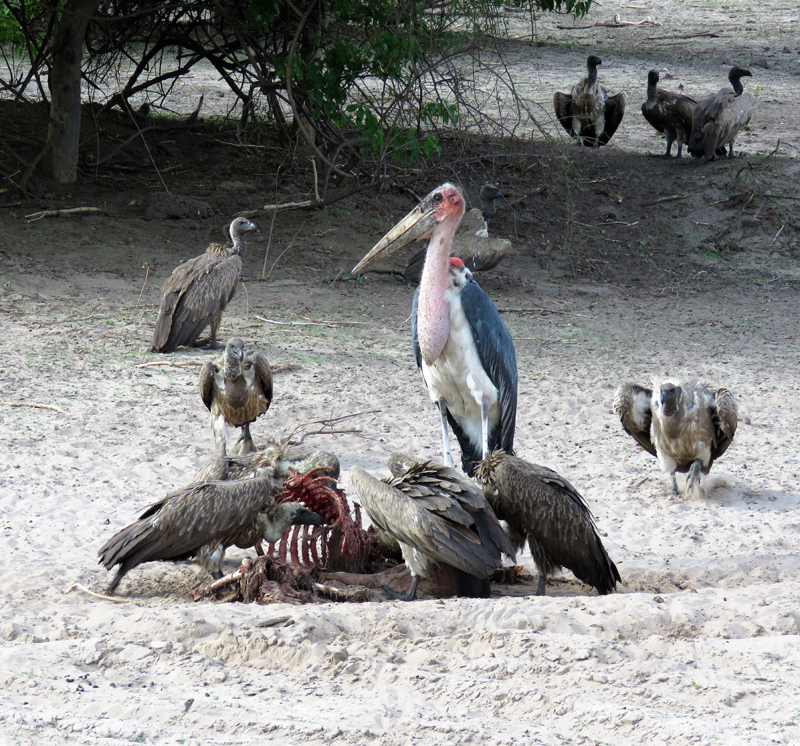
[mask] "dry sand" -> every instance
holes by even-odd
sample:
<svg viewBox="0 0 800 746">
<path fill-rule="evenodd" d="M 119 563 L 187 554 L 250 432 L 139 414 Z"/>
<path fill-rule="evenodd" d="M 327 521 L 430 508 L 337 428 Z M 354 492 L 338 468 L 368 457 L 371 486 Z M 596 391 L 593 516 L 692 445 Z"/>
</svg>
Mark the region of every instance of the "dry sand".
<svg viewBox="0 0 800 746">
<path fill-rule="evenodd" d="M 548 597 L 515 596 L 513 586 L 491 599 L 269 606 L 193 603 L 189 591 L 205 577 L 190 565 L 146 565 L 129 573 L 116 602 L 97 599 L 77 587 L 102 591 L 107 577 L 95 561 L 98 546 L 151 502 L 184 483 L 210 458 L 214 439 L 196 388 L 196 367 L 136 367 L 160 358 L 147 352 L 161 285 L 174 265 L 203 248 L 213 229 L 125 216 L 140 196 L 121 187 L 109 201 L 109 215 L 25 224 L 22 209 L 3 209 L 0 339 L 0 529 L 0 744 L 324 744 L 614 744 L 787 744 L 800 742 L 800 684 L 798 492 L 798 258 L 796 229 L 788 227 L 772 246 L 776 224 L 764 229 L 760 249 L 714 259 L 653 252 L 649 272 L 629 279 L 553 270 L 534 230 L 517 243 L 519 255 L 480 281 L 502 309 L 529 309 L 504 316 L 516 342 L 520 373 L 518 455 L 558 470 L 584 493 L 624 582 L 616 594 L 600 598 L 567 574 L 552 584 Z M 340 269 L 349 269 L 407 207 L 398 203 L 360 214 L 356 200 L 310 217 L 297 248 L 276 266 L 270 283 L 247 282 L 224 317 L 221 336 L 239 333 L 276 363 L 297 366 L 276 376 L 273 408 L 252 429 L 257 440 L 285 435 L 299 422 L 377 410 L 354 421 L 363 433 L 310 441 L 341 456 L 344 488 L 354 464 L 384 475 L 389 450 L 402 447 L 426 458 L 439 456 L 438 419 L 414 367 L 408 340 L 411 291 L 388 276 L 330 283 Z M 668 373 L 696 373 L 737 393 L 742 421 L 731 448 L 714 468 L 705 500 L 673 495 L 655 460 L 624 434 L 610 409 L 616 384 Z M 260 272 L 266 237 L 253 243 L 244 272 Z M 699 226 L 730 219 L 693 204 L 689 213 Z M 744 145 L 751 152 L 770 152 L 774 142 L 755 133 Z M 603 21 L 629 6 L 606 2 L 589 20 Z M 286 247 L 298 233 L 278 221 L 275 243 Z M 169 361 L 203 361 L 208 353 L 184 350 Z M 735 165 L 709 166 L 705 174 L 729 174 Z M 144 260 L 154 268 L 141 299 Z M 637 165 L 613 160 L 619 177 Z M 246 552 L 232 551 L 225 565 L 232 569 Z M 658 6 L 641 13 L 669 20 Z M 797 56 L 796 28 L 786 41 Z M 8 401 L 56 408 L 9 407 Z"/>
</svg>

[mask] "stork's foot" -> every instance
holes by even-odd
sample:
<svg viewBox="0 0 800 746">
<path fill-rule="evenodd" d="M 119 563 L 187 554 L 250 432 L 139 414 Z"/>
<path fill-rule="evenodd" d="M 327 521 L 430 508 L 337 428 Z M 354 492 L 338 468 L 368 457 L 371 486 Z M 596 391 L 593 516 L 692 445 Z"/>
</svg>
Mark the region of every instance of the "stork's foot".
<svg viewBox="0 0 800 746">
<path fill-rule="evenodd" d="M 408 590 L 405 593 L 401 592 L 395 591 L 387 585 L 383 585 L 382 589 L 385 595 L 391 600 L 412 601 L 416 599 L 416 592 L 420 577 L 414 576 Z"/>
<path fill-rule="evenodd" d="M 539 575 L 537 587 L 535 594 L 537 596 L 546 596 L 546 576 L 540 572 Z"/>
</svg>

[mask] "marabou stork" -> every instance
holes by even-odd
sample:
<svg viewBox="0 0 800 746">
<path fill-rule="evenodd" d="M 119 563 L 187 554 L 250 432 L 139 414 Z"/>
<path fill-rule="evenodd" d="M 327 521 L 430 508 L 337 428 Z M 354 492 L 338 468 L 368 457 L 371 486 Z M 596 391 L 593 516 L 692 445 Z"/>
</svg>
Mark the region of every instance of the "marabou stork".
<svg viewBox="0 0 800 746">
<path fill-rule="evenodd" d="M 631 382 L 620 385 L 615 394 L 613 407 L 625 430 L 647 451 L 658 458 L 661 469 L 670 474 L 672 490 L 677 494 L 678 488 L 675 472 L 688 473 L 686 490 L 696 497 L 702 495 L 701 474 L 708 474 L 714 461 L 725 453 L 735 434 L 738 418 L 738 409 L 734 395 L 727 389 L 721 388 L 714 391 L 703 382 L 675 378 L 655 382 L 652 389 Z"/>
<path fill-rule="evenodd" d="M 388 458 L 392 479 L 379 480 L 358 467 L 351 468 L 350 477 L 361 503 L 375 526 L 398 543 L 412 579 L 409 589 L 402 594 L 384 585 L 383 590 L 389 598 L 410 601 L 415 598 L 418 583 L 438 564 L 453 567 L 457 596 L 487 598 L 491 592 L 489 580 L 494 571 L 502 568 L 502 554 L 514 559 L 514 548 L 482 492 L 472 480 L 467 480 L 451 467 L 426 461 L 419 462 L 400 452 L 395 452 Z"/>
<path fill-rule="evenodd" d="M 412 311 L 412 340 L 415 357 L 432 399 L 440 410 L 444 461 L 449 466 L 453 465 L 447 423 L 452 427 L 461 448 L 462 468 L 471 476 L 478 462 L 497 447 L 513 454 L 517 398 L 517 370 L 514 346 L 510 335 L 493 303 L 473 279 L 461 260 L 450 257 L 451 243 L 465 208 L 464 196 L 455 185 L 446 182 L 426 196 L 420 204 L 387 233 L 353 270 L 354 275 L 413 240 L 430 238 L 420 283 L 414 296 Z"/>
</svg>

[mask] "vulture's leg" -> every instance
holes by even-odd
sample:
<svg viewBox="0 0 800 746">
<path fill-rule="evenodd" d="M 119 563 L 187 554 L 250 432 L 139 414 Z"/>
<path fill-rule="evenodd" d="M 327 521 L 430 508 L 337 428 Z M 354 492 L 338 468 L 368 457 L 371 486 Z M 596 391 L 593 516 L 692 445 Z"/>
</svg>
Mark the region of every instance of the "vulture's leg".
<svg viewBox="0 0 800 746">
<path fill-rule="evenodd" d="M 244 454 L 254 452 L 257 450 L 255 447 L 251 434 L 250 435 L 249 422 L 241 426 L 241 434 L 238 442 L 241 443 L 240 454 Z"/>
<path fill-rule="evenodd" d="M 678 145 L 677 158 L 679 159 L 681 158 L 682 152 L 683 142 L 679 141 Z"/>
<path fill-rule="evenodd" d="M 215 580 L 217 580 L 223 577 L 222 568 L 222 564 L 225 553 L 225 548 L 220 542 L 207 544 L 202 546 L 197 554 L 197 558 L 205 569 L 210 573 Z"/>
<path fill-rule="evenodd" d="M 600 139 L 604 131 L 605 125 L 605 116 L 601 116 L 596 119 L 595 124 L 595 140 L 594 147 L 601 147 L 601 141 Z"/>
<path fill-rule="evenodd" d="M 673 142 L 673 141 L 674 140 L 667 136 L 666 141 L 667 139 L 667 150 L 664 157 L 667 158 L 671 158 L 671 150 Z M 679 154 L 680 152 L 680 144 L 679 147 Z"/>
<path fill-rule="evenodd" d="M 678 491 L 678 488 L 675 470 L 670 473 L 671 484 L 671 488 L 677 495 Z"/>
<path fill-rule="evenodd" d="M 687 484 L 686 489 L 687 493 L 693 493 L 699 495 L 701 494 L 700 487 L 702 472 L 702 462 L 698 459 L 693 462 L 691 467 L 687 476 Z"/>
<path fill-rule="evenodd" d="M 259 539 L 259 540 L 254 546 L 257 556 L 265 556 L 265 554 L 262 545 L 263 539 Z"/>
<path fill-rule="evenodd" d="M 535 595 L 540 596 L 546 596 L 546 575 L 538 568 L 537 568 L 539 576 Z"/>
<path fill-rule="evenodd" d="M 114 577 L 107 587 L 106 591 L 108 595 L 113 595 L 118 585 L 122 578 L 127 572 L 129 568 L 127 566 L 125 562 L 120 564 Z"/>
<path fill-rule="evenodd" d="M 439 400 L 437 403 L 440 411 L 443 445 L 443 454 L 446 467 L 447 466 L 453 467 L 454 465 L 450 447 L 447 417 L 447 408 L 444 400 Z"/>
<path fill-rule="evenodd" d="M 419 581 L 419 576 L 412 576 L 412 581 L 408 590 L 404 593 L 398 592 L 393 590 L 387 585 L 382 586 L 385 595 L 390 599 L 394 600 L 411 601 L 415 600 L 417 588 Z"/>
<path fill-rule="evenodd" d="M 481 402 L 481 421 L 482 443 L 482 459 L 486 459 L 489 454 L 488 439 L 489 441 L 489 428 L 488 401 L 484 397 Z"/>
<path fill-rule="evenodd" d="M 733 158 L 733 143 L 732 141 L 729 145 L 729 149 L 728 156 L 729 158 Z"/>
<path fill-rule="evenodd" d="M 218 315 L 213 318 L 211 322 L 210 337 L 210 343 L 209 345 L 210 349 L 218 349 L 219 347 L 217 343 L 217 334 L 221 321 L 221 311 Z"/>
<path fill-rule="evenodd" d="M 215 417 L 212 417 L 212 429 L 217 447 L 220 449 L 220 454 L 223 459 L 227 456 L 226 450 L 227 434 L 227 426 L 224 415 L 219 414 Z"/>
</svg>

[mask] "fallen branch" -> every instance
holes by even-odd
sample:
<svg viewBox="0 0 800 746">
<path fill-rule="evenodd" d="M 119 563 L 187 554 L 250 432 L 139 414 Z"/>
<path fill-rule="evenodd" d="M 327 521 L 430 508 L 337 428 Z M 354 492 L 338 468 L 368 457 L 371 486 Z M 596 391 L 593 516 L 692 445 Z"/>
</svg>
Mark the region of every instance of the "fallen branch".
<svg viewBox="0 0 800 746">
<path fill-rule="evenodd" d="M 534 308 L 522 309 L 497 309 L 501 313 L 517 313 L 521 314 L 542 313 L 566 315 L 572 315 L 584 318 L 595 318 L 595 317 L 573 312 L 532 307 Z"/>
<path fill-rule="evenodd" d="M 264 322 L 279 325 L 307 326 L 308 325 L 330 327 L 334 328 L 346 325 L 359 324 L 368 322 L 324 322 L 302 321 L 279 321 L 256 315 L 255 318 Z"/>
<path fill-rule="evenodd" d="M 642 207 L 652 206 L 663 203 L 687 198 L 689 196 L 686 194 L 677 194 L 660 198 L 649 202 L 641 203 Z"/>
<path fill-rule="evenodd" d="M 295 202 L 269 204 L 263 206 L 262 211 L 276 211 L 319 208 L 336 202 L 350 196 L 372 188 L 380 186 L 383 180 L 380 179 L 365 185 L 358 185 L 339 194 L 324 199 L 306 200 Z M 240 214 L 242 215 L 255 217 L 256 215 L 250 212 Z"/>
<path fill-rule="evenodd" d="M 137 364 L 133 367 L 142 368 L 157 366 L 182 368 L 187 367 L 201 367 L 206 361 L 204 360 L 191 360 L 187 361 L 155 361 Z M 277 364 L 269 366 L 273 374 L 298 369 L 300 366 L 293 364 Z"/>
<path fill-rule="evenodd" d="M 684 40 L 701 37 L 719 38 L 719 34 L 712 32 L 701 32 L 685 35 L 678 35 L 654 37 L 646 37 L 646 40 L 660 42 L 666 40 Z"/>
<path fill-rule="evenodd" d="M 100 599 L 106 600 L 119 603 L 128 603 L 132 599 L 125 598 L 121 598 L 97 593 L 88 589 L 80 584 L 76 583 L 66 589 L 65 593 L 70 592 L 76 588 L 84 592 L 85 593 Z"/>
<path fill-rule="evenodd" d="M 26 407 L 51 410 L 65 415 L 69 413 L 58 407 L 51 405 L 33 403 L 10 401 L 2 401 L 0 404 L 12 407 Z"/>
<path fill-rule="evenodd" d="M 76 207 L 74 208 L 69 208 L 53 210 L 46 210 L 30 214 L 25 216 L 28 222 L 35 222 L 47 217 L 64 217 L 75 214 L 98 213 L 104 212 L 103 208 L 93 207 Z"/>
</svg>

